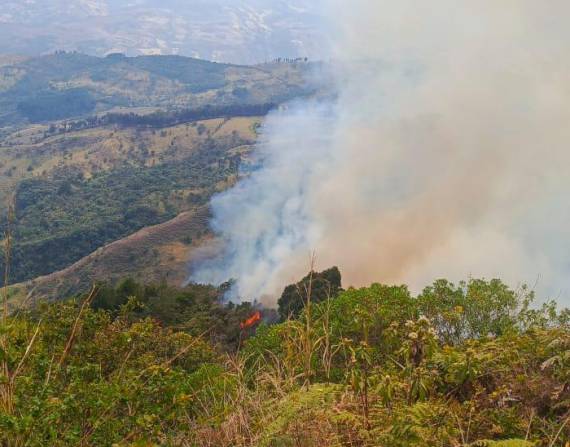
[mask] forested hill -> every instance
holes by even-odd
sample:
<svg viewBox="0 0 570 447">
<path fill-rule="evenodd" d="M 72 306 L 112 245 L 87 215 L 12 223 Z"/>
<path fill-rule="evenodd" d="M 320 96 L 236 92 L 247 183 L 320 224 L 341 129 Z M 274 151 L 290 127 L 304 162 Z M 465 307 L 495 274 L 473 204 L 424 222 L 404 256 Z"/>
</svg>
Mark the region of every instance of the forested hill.
<svg viewBox="0 0 570 447">
<path fill-rule="evenodd" d="M 260 116 L 205 120 L 156 129 L 135 127 L 119 128 L 105 126 L 46 137 L 41 143 L 5 149 L 4 169 L 7 174 L 3 183 L 13 185 L 15 213 L 10 226 L 13 238 L 11 258 L 11 281 L 16 282 L 29 280 L 64 269 L 107 244 L 126 237 L 146 227 L 164 223 L 183 213 L 207 206 L 212 195 L 228 187 L 236 181 L 240 165 L 247 157 L 256 139 L 256 130 L 261 121 Z M 176 263 L 182 262 L 199 238 L 208 232 L 207 220 L 202 220 L 198 229 L 195 224 L 191 233 L 179 235 L 169 243 L 178 243 Z M 172 246 L 167 247 L 148 245 L 144 247 L 148 263 L 159 256 L 153 250 L 172 250 Z M 10 221 L 4 215 L 0 222 L 5 231 Z M 141 271 L 150 266 L 141 263 Z M 123 263 L 125 274 L 129 263 Z M 175 266 L 166 259 L 166 265 Z"/>
<path fill-rule="evenodd" d="M 305 77 L 312 65 L 304 62 L 242 66 L 217 63 L 179 56 L 150 56 L 126 57 L 120 54 L 115 54 L 102 58 L 75 53 L 58 52 L 54 54 L 27 59 L 6 59 L 0 66 L 0 127 L 25 123 L 46 122 L 107 111 L 119 107 L 174 108 L 192 108 L 214 105 L 277 103 L 308 92 L 310 88 Z"/>
</svg>

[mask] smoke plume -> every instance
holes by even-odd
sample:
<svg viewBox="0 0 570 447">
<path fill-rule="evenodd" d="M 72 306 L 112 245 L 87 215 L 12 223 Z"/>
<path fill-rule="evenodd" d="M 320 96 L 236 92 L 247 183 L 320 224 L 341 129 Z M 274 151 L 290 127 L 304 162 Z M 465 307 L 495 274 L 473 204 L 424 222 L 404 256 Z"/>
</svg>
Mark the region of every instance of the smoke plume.
<svg viewBox="0 0 570 447">
<path fill-rule="evenodd" d="M 344 285 L 360 286 L 374 281 L 406 283 L 416 289 L 438 278 L 464 279 L 470 276 L 500 277 L 512 284 L 539 281 L 539 288 L 564 300 L 568 289 L 570 214 L 568 195 L 570 191 L 570 29 L 566 22 L 570 14 L 570 3 L 564 0 L 544 2 L 525 0 L 434 1 L 328 0 L 325 4 L 336 76 L 334 101 L 307 101 L 290 105 L 268 117 L 259 149 L 264 167 L 213 200 L 213 226 L 226 247 L 221 255 L 197 269 L 192 279 L 216 283 L 236 277 L 235 296 L 251 299 L 278 295 L 286 284 L 301 277 L 308 269 L 309 252 L 316 251 L 318 267 L 340 266 Z"/>
</svg>

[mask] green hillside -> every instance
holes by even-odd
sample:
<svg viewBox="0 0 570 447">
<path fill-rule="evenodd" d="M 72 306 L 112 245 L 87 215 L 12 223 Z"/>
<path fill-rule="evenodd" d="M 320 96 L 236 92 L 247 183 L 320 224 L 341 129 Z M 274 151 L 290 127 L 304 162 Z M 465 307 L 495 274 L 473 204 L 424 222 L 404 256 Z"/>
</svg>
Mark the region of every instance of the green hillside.
<svg viewBox="0 0 570 447">
<path fill-rule="evenodd" d="M 307 63 L 261 65 L 252 67 L 221 64 L 179 56 L 144 56 L 131 58 L 116 54 L 101 58 L 75 53 L 59 53 L 33 58 L 4 57 L 0 61 L 0 230 L 8 229 L 8 205 L 13 201 L 16 210 L 11 232 L 14 242 L 11 261 L 11 282 L 22 282 L 63 270 L 104 246 L 150 226 L 160 225 L 175 218 L 182 213 L 200 209 L 208 204 L 210 197 L 235 182 L 239 167 L 255 142 L 264 115 L 284 101 L 313 92 L 306 75 L 312 69 Z M 175 262 L 166 264 L 179 273 L 179 265 L 190 258 L 189 246 L 179 237 L 169 242 L 185 245 L 176 250 Z M 138 274 L 157 264 L 147 256 L 134 270 L 126 266 L 116 274 Z M 160 244 L 151 248 L 160 252 L 173 250 Z M 207 234 L 206 222 L 197 234 Z M 109 272 L 99 270 L 94 279 Z M 180 273 L 169 276 L 180 282 Z"/>
</svg>

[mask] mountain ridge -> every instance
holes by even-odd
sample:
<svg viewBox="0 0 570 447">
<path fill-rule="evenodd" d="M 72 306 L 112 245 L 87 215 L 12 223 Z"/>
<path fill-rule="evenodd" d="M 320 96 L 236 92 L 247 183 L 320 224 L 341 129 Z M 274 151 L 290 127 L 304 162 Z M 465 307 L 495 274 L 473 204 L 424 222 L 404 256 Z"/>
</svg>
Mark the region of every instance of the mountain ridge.
<svg viewBox="0 0 570 447">
<path fill-rule="evenodd" d="M 309 76 L 315 65 L 303 62 L 293 64 L 277 63 L 255 66 L 223 64 L 182 56 L 149 56 L 127 57 L 117 54 L 102 58 L 81 53 L 60 51 L 52 54 L 30 58 L 6 58 L 0 66 L 0 128 L 28 123 L 72 118 L 111 110 L 118 107 L 191 108 L 240 104 L 278 103 L 310 91 Z"/>
</svg>

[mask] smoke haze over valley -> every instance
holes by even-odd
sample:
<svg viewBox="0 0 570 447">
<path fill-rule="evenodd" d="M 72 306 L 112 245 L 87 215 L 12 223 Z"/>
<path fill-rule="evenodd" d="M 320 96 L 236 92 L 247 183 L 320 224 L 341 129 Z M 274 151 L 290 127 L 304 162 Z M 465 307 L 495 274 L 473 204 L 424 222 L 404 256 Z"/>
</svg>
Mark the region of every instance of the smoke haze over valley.
<svg viewBox="0 0 570 447">
<path fill-rule="evenodd" d="M 436 278 L 501 277 L 511 284 L 534 283 L 541 292 L 567 302 L 569 257 L 564 247 L 569 236 L 567 199 L 570 134 L 568 96 L 569 34 L 563 21 L 570 7 L 560 0 L 541 7 L 530 0 L 465 4 L 439 0 L 428 5 L 411 0 L 401 2 L 320 0 L 312 3 L 295 0 L 128 0 L 0 1 L 0 52 L 21 55 L 0 59 L 1 198 L 15 187 L 22 236 L 15 254 L 14 277 L 22 281 L 66 268 L 101 246 L 200 206 L 212 205 L 211 227 L 217 237 L 210 247 L 208 228 L 200 228 L 178 256 L 177 267 L 192 258 L 190 281 L 219 284 L 234 278 L 233 299 L 263 299 L 273 303 L 284 286 L 306 274 L 311 251 L 316 252 L 318 269 L 339 265 L 346 285 L 363 285 L 375 281 L 406 283 L 416 290 Z M 169 174 L 152 178 L 160 183 L 160 198 L 146 179 L 136 210 L 128 200 L 113 209 L 106 200 L 96 200 L 109 189 L 89 180 L 96 174 L 109 174 L 109 182 L 126 165 L 136 165 L 133 182 L 159 167 Z M 44 246 L 63 247 L 53 237 L 80 238 L 93 230 L 93 219 L 70 219 L 79 209 L 71 204 L 83 194 L 92 199 L 82 214 L 99 205 L 97 237 L 70 250 L 45 251 Z M 165 54 L 176 54 L 235 63 L 256 63 L 277 58 L 307 58 L 327 63 L 281 62 L 248 66 L 225 65 Z M 177 156 L 185 159 L 197 150 L 196 177 L 185 179 L 172 162 Z M 214 141 L 220 152 L 215 175 L 205 161 Z M 126 228 L 109 225 L 119 211 L 132 218 Z M 57 191 L 70 181 L 73 186 L 65 201 Z M 114 133 L 112 123 L 126 124 L 124 131 Z M 54 215 L 39 226 L 36 216 Z M 143 57 L 102 56 L 117 52 Z M 117 112 L 126 115 L 103 119 L 103 114 Z M 221 252 L 196 264 L 215 248 Z M 78 132 L 68 141 L 66 132 Z M 36 189 L 51 192 L 44 197 Z"/>
<path fill-rule="evenodd" d="M 524 281 L 568 304 L 570 258 L 564 246 L 570 235 L 568 202 L 570 154 L 569 60 L 570 35 L 564 19 L 570 12 L 569 2 L 558 0 L 544 4 L 530 0 L 463 2 L 440 0 L 430 3 L 407 0 L 399 2 L 357 0 L 349 3 L 331 0 L 326 2 L 327 28 L 333 30 L 333 53 L 339 65 L 337 80 L 338 99 L 328 102 L 297 102 L 271 116 L 266 123 L 260 151 L 265 166 L 213 201 L 214 227 L 226 245 L 224 254 L 196 270 L 193 280 L 220 282 L 235 277 L 234 297 L 276 297 L 287 283 L 301 276 L 308 268 L 310 250 L 316 250 L 318 267 L 339 265 L 347 285 L 359 286 L 375 281 L 407 283 L 416 289 L 443 275 L 456 280 L 471 276 L 500 277 L 515 285 Z"/>
</svg>

